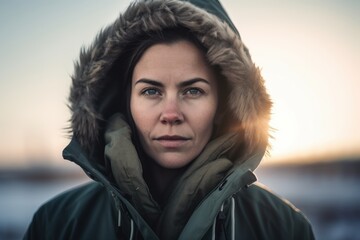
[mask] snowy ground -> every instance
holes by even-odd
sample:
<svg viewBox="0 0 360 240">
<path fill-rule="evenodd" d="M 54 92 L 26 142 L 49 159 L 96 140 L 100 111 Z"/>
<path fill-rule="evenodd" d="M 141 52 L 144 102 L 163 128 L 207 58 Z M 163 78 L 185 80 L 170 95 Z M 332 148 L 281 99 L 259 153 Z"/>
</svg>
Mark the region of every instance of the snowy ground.
<svg viewBox="0 0 360 240">
<path fill-rule="evenodd" d="M 304 212 L 311 222 L 312 222 L 316 238 L 320 240 L 360 240 L 360 173 L 359 164 L 347 166 L 346 164 L 340 167 L 336 166 L 310 168 L 312 167 L 260 167 L 256 172 L 259 181 L 267 186 L 277 194 L 287 199 Z M 5 177 L 0 175 L 0 240 L 4 240 L 21 239 L 31 219 L 33 214 L 40 205 L 53 196 L 71 187 L 84 183 L 87 179 L 79 177 L 66 180 L 62 179 L 54 180 L 41 180 L 31 181 L 14 177 Z"/>
<path fill-rule="evenodd" d="M 257 172 L 258 179 L 280 196 L 290 201 L 304 213 L 312 223 L 316 239 L 321 240 L 360 240 L 360 176 L 344 174 L 344 172 L 320 172 L 312 171 L 308 172 L 301 169 L 297 171 L 284 169 L 260 169 Z"/>
</svg>

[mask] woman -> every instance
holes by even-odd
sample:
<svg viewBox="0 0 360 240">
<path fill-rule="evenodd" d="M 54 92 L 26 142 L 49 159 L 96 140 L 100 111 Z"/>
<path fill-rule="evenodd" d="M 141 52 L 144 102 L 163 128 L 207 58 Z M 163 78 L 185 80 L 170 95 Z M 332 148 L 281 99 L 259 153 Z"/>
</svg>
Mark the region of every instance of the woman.
<svg viewBox="0 0 360 240">
<path fill-rule="evenodd" d="M 82 51 L 74 72 L 70 100 L 70 107 L 72 111 L 72 142 L 64 149 L 63 156 L 79 165 L 95 181 L 62 194 L 42 206 L 35 215 L 26 235 L 25 239 L 314 239 L 311 227 L 305 217 L 295 208 L 254 183 L 256 179 L 252 172 L 262 159 L 268 144 L 268 126 L 271 103 L 258 69 L 252 61 L 248 51 L 230 20 L 218 1 L 195 1 L 191 3 L 175 0 L 157 1 L 136 1 L 111 25 L 102 31 L 88 49 Z"/>
</svg>

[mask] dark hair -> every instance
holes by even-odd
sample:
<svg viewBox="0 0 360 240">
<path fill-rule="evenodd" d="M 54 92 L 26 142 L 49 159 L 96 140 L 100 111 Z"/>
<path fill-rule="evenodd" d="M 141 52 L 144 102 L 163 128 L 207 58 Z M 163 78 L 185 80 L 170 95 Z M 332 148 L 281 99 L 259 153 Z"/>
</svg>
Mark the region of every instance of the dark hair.
<svg viewBox="0 0 360 240">
<path fill-rule="evenodd" d="M 141 160 L 145 154 L 141 146 L 137 132 L 136 126 L 131 114 L 130 105 L 132 76 L 135 66 L 142 56 L 147 49 L 156 44 L 170 44 L 175 43 L 182 40 L 186 40 L 194 44 L 205 56 L 207 51 L 207 50 L 193 34 L 188 29 L 182 28 L 171 28 L 160 31 L 149 32 L 144 35 L 138 37 L 136 41 L 131 42 L 127 47 L 127 56 L 129 57 L 127 66 L 123 80 L 124 80 L 122 89 L 125 89 L 125 94 L 122 103 L 123 103 L 121 112 L 125 114 L 125 118 L 128 123 L 129 124 L 133 134 L 133 141 Z"/>
<path fill-rule="evenodd" d="M 182 40 L 186 40 L 192 43 L 206 56 L 208 50 L 190 30 L 182 27 L 178 27 L 176 28 L 171 28 L 160 31 L 149 32 L 144 35 L 139 37 L 137 41 L 133 41 L 128 47 L 129 59 L 124 80 L 125 87 L 124 85 L 122 89 L 126 89 L 125 95 L 126 97 L 123 102 L 125 104 L 123 110 L 120 112 L 126 113 L 126 118 L 131 126 L 133 132 L 135 133 L 135 126 L 131 115 L 130 108 L 131 80 L 134 68 L 137 63 L 147 49 L 156 44 L 171 44 Z M 217 89 L 218 93 L 218 107 L 225 116 L 227 109 L 226 105 L 229 88 L 227 81 L 220 81 L 225 78 L 221 73 L 220 67 L 216 65 L 212 65 L 208 62 L 209 65 L 215 75 L 218 87 Z M 227 125 L 232 125 L 229 123 L 233 120 L 229 118 L 230 119 L 221 119 L 229 124 L 220 127 L 223 129 L 214 129 L 214 135 L 217 135 L 222 132 L 227 131 Z M 208 61 L 206 57 L 204 61 Z"/>
<path fill-rule="evenodd" d="M 174 43 L 182 40 L 186 40 L 192 43 L 196 46 L 206 55 L 207 50 L 204 46 L 188 29 L 182 28 L 172 28 L 159 31 L 155 31 L 147 33 L 139 37 L 137 41 L 134 41 L 127 46 L 128 51 L 131 52 L 128 67 L 126 73 L 126 79 L 125 77 L 126 84 L 129 84 L 129 80 L 131 83 L 131 78 L 133 70 L 135 66 L 145 51 L 150 47 L 156 44 L 162 44 L 160 43 L 169 44 Z"/>
<path fill-rule="evenodd" d="M 131 54 L 127 55 L 130 56 L 127 68 L 125 72 L 124 82 L 123 89 L 125 89 L 125 95 L 126 99 L 124 99 L 125 107 L 122 112 L 126 114 L 126 118 L 131 125 L 133 122 L 130 111 L 130 106 L 131 84 L 133 71 L 137 63 L 147 49 L 152 46 L 156 44 L 170 44 L 175 43 L 182 40 L 186 40 L 191 42 L 201 50 L 205 55 L 207 51 L 206 49 L 200 42 L 188 29 L 180 28 L 170 28 L 165 30 L 146 33 L 146 35 L 140 36 L 137 41 L 133 41 L 127 48 Z"/>
<path fill-rule="evenodd" d="M 146 50 L 150 47 L 156 44 L 171 44 L 182 40 L 186 40 L 194 44 L 206 57 L 207 49 L 196 37 L 189 29 L 182 27 L 176 27 L 160 30 L 162 31 L 154 31 L 145 33 L 133 38 L 127 45 L 122 47 L 123 51 L 121 52 L 120 56 L 113 64 L 106 77 L 107 79 L 107 86 L 103 86 L 103 92 L 98 96 L 103 100 L 100 101 L 99 110 L 102 114 L 103 120 L 100 127 L 103 129 L 106 125 L 106 121 L 114 114 L 117 112 L 123 113 L 125 118 L 131 129 L 133 134 L 133 142 L 140 156 L 143 152 L 139 141 L 135 124 L 131 115 L 130 107 L 131 85 L 133 71 L 135 66 Z M 225 83 L 227 81 L 221 81 L 222 86 L 218 89 L 219 93 L 219 105 L 223 105 L 223 103 L 226 98 L 227 87 Z M 220 79 L 223 78 L 220 72 L 220 68 L 217 66 L 210 66 L 214 71 L 218 84 Z M 98 157 L 103 153 L 100 149 Z M 103 139 L 99 139 L 99 141 L 104 141 Z"/>
<path fill-rule="evenodd" d="M 131 42 L 127 48 L 128 64 L 125 73 L 123 85 L 121 89 L 125 89 L 124 98 L 122 100 L 123 105 L 121 112 L 125 114 L 125 117 L 131 128 L 134 138 L 133 140 L 137 148 L 140 146 L 137 135 L 136 127 L 131 114 L 130 107 L 131 87 L 132 75 L 135 66 L 146 50 L 150 47 L 156 44 L 171 44 L 183 40 L 191 42 L 206 56 L 207 55 L 207 48 L 195 36 L 191 31 L 185 28 L 178 27 L 176 28 L 171 28 L 160 31 L 149 32 L 137 38 L 139 40 Z M 226 110 L 225 103 L 227 98 L 226 96 L 229 90 L 226 81 L 221 81 L 219 80 L 223 78 L 219 66 L 211 66 L 209 62 L 209 65 L 213 71 L 216 77 L 215 77 L 218 83 L 218 100 L 219 98 L 218 108 L 225 112 Z M 218 131 L 222 132 L 224 129 L 221 130 L 215 125 L 214 135 L 218 135 Z M 205 56 L 205 61 L 208 59 Z M 221 127 L 226 129 L 226 126 Z"/>
<path fill-rule="evenodd" d="M 132 38 L 126 45 L 121 47 L 123 49 L 120 54 L 118 59 L 114 61 L 111 68 L 106 76 L 106 86 L 99 86 L 104 90 L 97 96 L 103 100 L 99 102 L 98 111 L 102 113 L 103 121 L 109 119 L 114 113 L 119 112 L 124 113 L 126 118 L 130 121 L 129 107 L 132 74 L 135 66 L 145 51 L 153 45 L 162 43 L 169 44 L 182 40 L 188 40 L 194 44 L 206 55 L 207 50 L 193 34 L 188 29 L 181 27 L 177 27 L 175 28 L 170 28 L 159 31 L 154 31 L 141 34 Z"/>
</svg>

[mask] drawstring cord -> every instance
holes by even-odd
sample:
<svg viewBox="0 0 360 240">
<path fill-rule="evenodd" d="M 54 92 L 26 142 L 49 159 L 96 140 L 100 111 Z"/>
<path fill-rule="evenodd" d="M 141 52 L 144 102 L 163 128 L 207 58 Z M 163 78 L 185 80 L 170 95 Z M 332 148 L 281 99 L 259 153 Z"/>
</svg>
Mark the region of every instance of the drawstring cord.
<svg viewBox="0 0 360 240">
<path fill-rule="evenodd" d="M 224 202 L 221 206 L 220 211 L 218 215 L 214 220 L 212 227 L 212 240 L 216 240 L 216 231 L 217 219 L 221 220 L 222 222 L 222 226 L 225 230 L 224 223 L 225 218 L 224 209 Z M 234 197 L 231 197 L 231 240 L 235 240 L 235 201 Z M 121 223 L 122 216 L 120 204 L 119 200 L 112 191 L 111 193 L 114 199 L 116 207 L 118 210 L 118 227 L 121 227 L 122 221 Z M 132 240 L 134 236 L 134 222 L 132 218 L 130 218 L 130 234 L 129 239 Z M 226 232 L 225 235 L 226 237 Z"/>
<path fill-rule="evenodd" d="M 117 225 L 120 229 L 122 223 L 121 221 L 122 217 L 121 206 L 119 205 L 121 205 L 119 200 L 116 195 L 112 192 L 111 193 L 111 194 L 115 202 L 115 205 L 118 211 L 118 221 Z M 130 233 L 129 240 L 132 240 L 134 236 L 134 222 L 132 218 L 130 218 L 130 229 L 131 227 Z"/>
<path fill-rule="evenodd" d="M 114 192 L 110 191 L 112 192 L 110 192 L 114 200 L 116 209 L 118 210 L 118 222 L 117 226 L 120 227 L 121 227 L 121 219 L 122 217 L 121 212 L 121 208 L 119 199 L 117 197 Z"/>
<path fill-rule="evenodd" d="M 217 220 L 218 218 L 222 221 L 222 226 L 225 230 L 224 223 L 225 218 L 224 211 L 224 202 L 221 206 L 220 211 L 218 215 L 219 216 L 215 218 L 212 227 L 212 240 L 216 240 L 216 228 Z M 235 240 L 235 200 L 233 196 L 231 199 L 231 239 L 234 240 Z M 226 234 L 225 232 L 225 236 L 226 238 Z"/>
<path fill-rule="evenodd" d="M 134 229 L 134 223 L 132 219 L 130 219 L 131 221 L 131 228 L 129 240 L 132 240 L 133 239 Z"/>
<path fill-rule="evenodd" d="M 216 230 L 217 218 L 218 218 L 217 216 L 214 220 L 212 228 L 212 240 L 215 240 L 216 238 Z M 221 218 L 222 220 L 223 216 L 224 202 L 221 206 L 219 214 L 218 213 L 219 218 Z"/>
<path fill-rule="evenodd" d="M 215 231 L 216 225 L 216 223 L 217 217 L 215 217 L 212 227 L 212 240 L 215 240 L 216 238 L 215 233 L 216 235 L 216 229 Z"/>
<path fill-rule="evenodd" d="M 134 236 L 134 222 L 132 218 L 130 218 L 130 229 L 131 227 L 130 233 L 129 240 L 132 240 Z M 118 227 L 122 226 L 121 225 L 121 211 L 119 208 L 118 213 Z"/>
<path fill-rule="evenodd" d="M 234 240 L 235 240 L 235 200 L 233 196 L 231 199 L 231 239 Z"/>
</svg>

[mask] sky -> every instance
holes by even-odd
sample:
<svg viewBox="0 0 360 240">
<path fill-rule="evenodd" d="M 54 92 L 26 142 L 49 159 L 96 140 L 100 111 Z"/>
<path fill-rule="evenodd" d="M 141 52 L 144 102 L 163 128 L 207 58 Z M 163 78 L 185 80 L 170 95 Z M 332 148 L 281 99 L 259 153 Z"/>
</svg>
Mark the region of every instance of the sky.
<svg viewBox="0 0 360 240">
<path fill-rule="evenodd" d="M 253 60 L 261 69 L 274 104 L 270 123 L 273 129 L 272 134 L 270 155 L 266 157 L 265 162 L 269 163 L 322 156 L 333 154 L 343 155 L 360 154 L 360 111 L 358 106 L 360 102 L 360 72 L 360 1 L 352 0 L 306 0 L 302 1 L 288 0 L 255 0 L 251 1 L 223 0 L 222 3 L 238 29 L 243 40 L 250 50 Z M 0 166 L 26 166 L 46 163 L 55 164 L 62 164 L 61 151 L 69 141 L 66 130 L 70 113 L 66 105 L 71 81 L 70 77 L 81 46 L 88 46 L 98 31 L 113 21 L 129 2 L 116 0 L 42 1 L 0 0 L 0 108 L 1 112 L 0 125 Z"/>
</svg>

